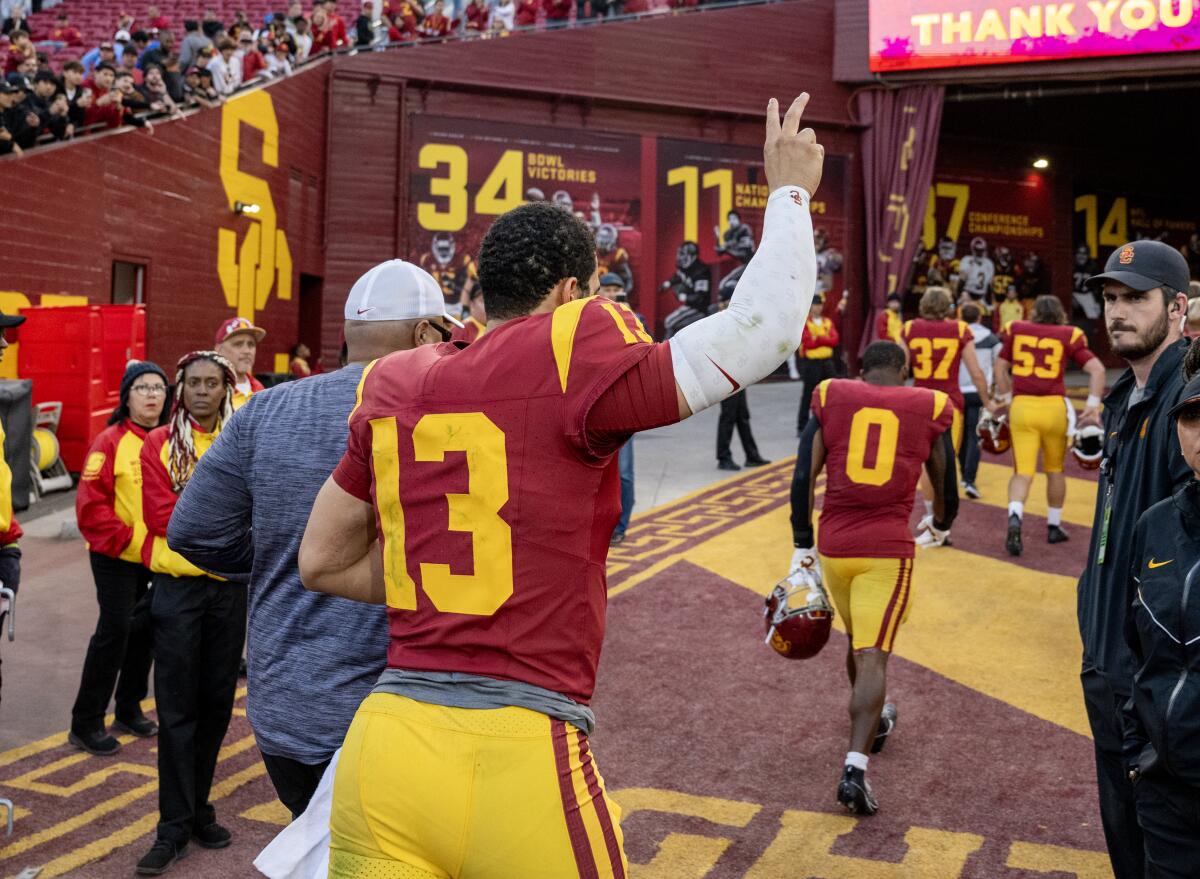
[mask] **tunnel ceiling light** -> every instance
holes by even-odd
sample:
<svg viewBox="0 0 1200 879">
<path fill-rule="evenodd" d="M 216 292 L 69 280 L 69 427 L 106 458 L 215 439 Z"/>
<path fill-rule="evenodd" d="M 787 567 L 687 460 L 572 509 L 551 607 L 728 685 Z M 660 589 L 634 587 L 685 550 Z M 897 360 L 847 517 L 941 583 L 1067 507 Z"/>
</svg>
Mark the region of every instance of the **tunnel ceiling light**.
<svg viewBox="0 0 1200 879">
<path fill-rule="evenodd" d="M 1032 164 L 1033 168 L 1040 170 L 1044 170 L 1048 168 L 1050 164 L 1049 159 L 1044 157 L 1039 157 L 1034 160 Z"/>
</svg>

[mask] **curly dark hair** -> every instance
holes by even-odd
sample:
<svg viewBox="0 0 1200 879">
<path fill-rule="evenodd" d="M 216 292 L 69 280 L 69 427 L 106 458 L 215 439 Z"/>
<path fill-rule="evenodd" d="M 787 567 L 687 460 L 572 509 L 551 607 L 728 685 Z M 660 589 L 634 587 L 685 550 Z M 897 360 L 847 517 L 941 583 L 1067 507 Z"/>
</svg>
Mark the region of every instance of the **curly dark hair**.
<svg viewBox="0 0 1200 879">
<path fill-rule="evenodd" d="M 1200 337 L 1192 339 L 1183 361 L 1182 368 L 1185 382 L 1190 380 L 1200 374 Z"/>
<path fill-rule="evenodd" d="M 861 368 L 864 375 L 877 369 L 893 370 L 899 372 L 905 368 L 906 360 L 904 350 L 894 342 L 881 340 L 871 343 L 864 351 L 861 363 Z"/>
<path fill-rule="evenodd" d="M 488 319 L 506 320 L 530 314 L 560 281 L 574 277 L 585 290 L 596 269 L 595 244 L 592 230 L 574 214 L 552 203 L 532 202 L 516 208 L 499 217 L 488 230 L 482 243 L 478 263 L 478 275 Z"/>
</svg>

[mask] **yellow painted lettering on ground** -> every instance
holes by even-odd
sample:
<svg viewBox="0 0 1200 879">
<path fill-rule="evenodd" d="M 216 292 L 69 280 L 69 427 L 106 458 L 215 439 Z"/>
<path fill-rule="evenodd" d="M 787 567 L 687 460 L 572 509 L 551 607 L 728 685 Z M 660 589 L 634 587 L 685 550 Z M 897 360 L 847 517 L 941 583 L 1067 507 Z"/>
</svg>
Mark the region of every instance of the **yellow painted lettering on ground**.
<svg viewBox="0 0 1200 879">
<path fill-rule="evenodd" d="M 715 824 L 738 828 L 745 827 L 762 808 L 757 804 L 648 788 L 631 788 L 616 793 L 612 796 L 622 809 L 623 821 L 627 821 L 630 815 L 640 811 L 651 811 L 702 818 Z M 729 838 L 671 832 L 663 838 L 653 859 L 648 864 L 630 864 L 631 877 L 635 879 L 702 879 L 714 866 L 732 842 Z"/>
<path fill-rule="evenodd" d="M 856 819 L 841 815 L 789 810 L 782 815 L 780 831 L 760 859 L 745 875 L 745 879 L 777 879 L 782 876 L 830 879 L 948 879 L 959 876 L 968 857 L 982 846 L 985 837 L 969 833 L 961 833 L 913 827 L 904 834 L 908 849 L 900 863 L 894 863 L 829 853 L 838 838 L 852 831 L 857 823 Z"/>
<path fill-rule="evenodd" d="M 1021 566 L 952 548 L 919 550 L 915 559 L 911 614 L 896 639 L 896 654 L 964 685 L 1082 735 L 1090 735 L 1078 679 L 1080 648 L 1076 615 L 1075 578 L 1037 572 Z M 687 553 L 687 560 L 762 596 L 786 573 L 792 545 L 788 508 L 784 506 L 716 536 Z M 963 536 L 959 545 L 969 546 L 970 536 Z"/>
<path fill-rule="evenodd" d="M 1088 851 L 1058 846 L 1023 842 L 1013 842 L 1005 865 L 1010 868 L 1042 873 L 1071 874 L 1080 879 L 1111 879 L 1112 867 L 1107 852 Z"/>
<path fill-rule="evenodd" d="M 68 784 L 63 784 L 40 780 L 91 759 L 88 754 L 80 753 L 54 761 L 15 778 L 5 781 L 6 786 L 59 797 L 69 797 L 86 790 L 99 786 L 114 776 L 122 774 L 130 774 L 145 777 L 157 777 L 157 769 L 153 766 L 122 761 L 111 763 Z"/>
<path fill-rule="evenodd" d="M 254 806 L 240 813 L 240 817 L 282 827 L 287 826 L 291 821 L 291 812 L 279 800 L 273 800 Z"/>
</svg>

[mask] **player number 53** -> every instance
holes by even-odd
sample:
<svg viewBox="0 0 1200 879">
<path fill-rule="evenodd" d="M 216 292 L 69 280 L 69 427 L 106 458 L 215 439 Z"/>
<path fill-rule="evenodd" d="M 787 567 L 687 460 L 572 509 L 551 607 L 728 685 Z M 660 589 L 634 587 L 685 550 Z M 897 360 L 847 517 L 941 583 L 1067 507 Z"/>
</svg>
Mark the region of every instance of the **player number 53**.
<svg viewBox="0 0 1200 879">
<path fill-rule="evenodd" d="M 1055 379 L 1059 376 L 1064 351 L 1062 343 L 1056 339 L 1017 335 L 1013 340 L 1013 374 L 1019 377 L 1033 376 L 1038 378 Z"/>
<path fill-rule="evenodd" d="M 447 494 L 449 530 L 471 534 L 473 574 L 455 574 L 449 564 L 421 562 L 419 568 L 421 587 L 438 612 L 492 616 L 513 593 L 513 573 L 511 527 L 498 514 L 509 498 L 505 434 L 483 412 L 425 414 L 415 426 L 412 439 L 415 462 L 441 462 L 447 452 L 464 452 L 468 474 L 468 492 Z M 371 420 L 373 464 L 381 529 L 389 538 L 382 543 L 387 606 L 411 611 L 417 608 L 417 586 L 409 572 L 405 546 L 405 520 L 399 492 L 400 464 L 397 419 L 388 417 Z"/>
</svg>

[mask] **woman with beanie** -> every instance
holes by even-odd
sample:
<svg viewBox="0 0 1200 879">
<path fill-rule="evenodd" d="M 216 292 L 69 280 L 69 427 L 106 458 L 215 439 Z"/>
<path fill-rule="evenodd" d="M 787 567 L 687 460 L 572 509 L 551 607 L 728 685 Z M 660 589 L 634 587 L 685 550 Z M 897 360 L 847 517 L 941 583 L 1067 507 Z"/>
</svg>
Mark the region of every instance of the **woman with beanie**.
<svg viewBox="0 0 1200 879">
<path fill-rule="evenodd" d="M 88 545 L 100 612 L 84 663 L 79 690 L 72 711 L 69 742 L 96 756 L 114 755 L 121 747 L 119 741 L 105 731 L 104 718 L 109 701 L 116 690 L 114 729 L 141 737 L 155 736 L 158 727 L 142 713 L 140 702 L 146 697 L 152 654 L 148 593 L 151 577 L 141 558 L 147 531 L 143 520 L 140 453 L 148 432 L 165 422 L 171 394 L 166 375 L 158 365 L 147 361 L 130 361 L 120 386 L 120 404 L 109 419 L 109 427 L 96 437 L 88 453 L 78 487 L 76 506 L 77 524 Z"/>
<path fill-rule="evenodd" d="M 168 423 L 150 432 L 141 452 L 143 511 L 149 535 L 142 554 L 153 574 L 151 610 L 154 631 L 155 691 L 160 728 L 158 741 L 159 817 L 155 844 L 136 866 L 140 875 L 159 875 L 167 870 L 193 838 L 204 848 L 224 848 L 230 844 L 231 833 L 219 824 L 208 798 L 220 746 L 231 717 L 246 622 L 246 586 L 210 576 L 167 547 L 166 534 L 171 514 L 200 457 L 205 454 L 233 412 L 233 393 L 237 381 L 232 364 L 214 351 L 197 351 L 184 356 L 177 365 L 174 406 Z"/>
</svg>

